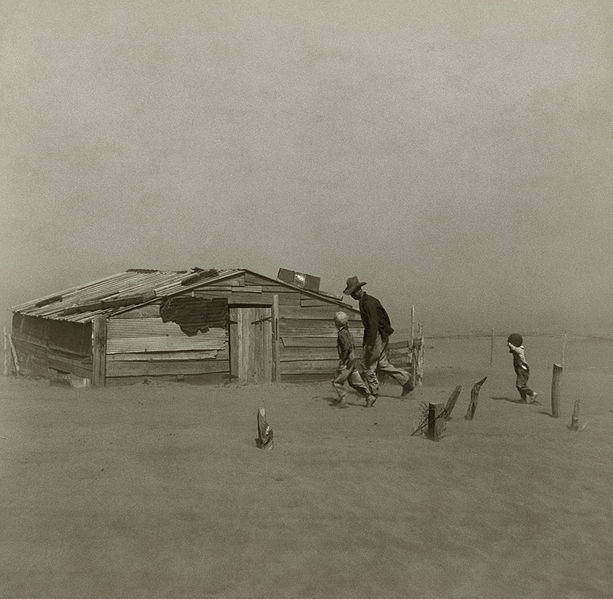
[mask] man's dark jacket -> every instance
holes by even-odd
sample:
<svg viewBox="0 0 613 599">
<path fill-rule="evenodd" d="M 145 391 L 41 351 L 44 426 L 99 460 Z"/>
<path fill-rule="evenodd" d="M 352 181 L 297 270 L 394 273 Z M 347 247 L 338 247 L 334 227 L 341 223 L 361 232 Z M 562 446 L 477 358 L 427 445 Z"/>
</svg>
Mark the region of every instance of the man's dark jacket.
<svg viewBox="0 0 613 599">
<path fill-rule="evenodd" d="M 363 346 L 373 346 L 376 340 L 377 332 L 380 333 L 385 343 L 394 330 L 391 326 L 389 316 L 377 298 L 369 295 L 364 292 L 359 301 L 359 308 L 364 329 Z"/>
</svg>

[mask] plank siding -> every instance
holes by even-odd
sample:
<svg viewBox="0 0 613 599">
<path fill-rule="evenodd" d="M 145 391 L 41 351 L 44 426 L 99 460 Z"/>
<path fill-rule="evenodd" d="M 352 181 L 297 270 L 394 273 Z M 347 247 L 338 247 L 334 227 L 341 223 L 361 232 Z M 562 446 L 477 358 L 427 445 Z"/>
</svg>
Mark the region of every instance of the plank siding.
<svg viewBox="0 0 613 599">
<path fill-rule="evenodd" d="M 326 360 L 306 361 L 307 360 L 299 361 L 280 362 L 281 375 L 310 374 L 328 374 L 332 376 L 338 364 L 338 359 L 330 359 Z"/>
<path fill-rule="evenodd" d="M 197 375 L 215 373 L 229 373 L 229 360 L 191 360 L 183 361 L 153 360 L 151 361 L 132 361 L 108 362 L 106 374 L 107 378 L 131 376 L 129 377 L 151 377 L 171 375 Z"/>
<path fill-rule="evenodd" d="M 322 320 L 326 320 L 332 323 L 335 314 L 339 309 L 338 305 L 329 304 L 324 306 L 298 307 L 287 306 L 280 311 L 280 319 Z M 359 313 L 346 311 L 348 317 L 350 321 L 362 322 Z"/>
<path fill-rule="evenodd" d="M 13 338 L 22 373 L 31 376 L 48 376 L 48 369 L 51 368 L 59 371 L 71 373 L 81 378 L 92 378 L 92 362 L 91 357 L 83 357 L 73 353 L 65 352 L 47 345 L 42 341 L 15 335 Z"/>
</svg>

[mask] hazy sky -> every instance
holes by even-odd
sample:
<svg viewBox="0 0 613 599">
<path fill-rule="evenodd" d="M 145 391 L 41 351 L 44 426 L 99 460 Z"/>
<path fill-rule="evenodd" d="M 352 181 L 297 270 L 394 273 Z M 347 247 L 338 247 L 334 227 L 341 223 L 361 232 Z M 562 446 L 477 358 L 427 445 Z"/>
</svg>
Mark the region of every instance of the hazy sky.
<svg viewBox="0 0 613 599">
<path fill-rule="evenodd" d="M 279 266 L 319 275 L 324 289 L 341 293 L 347 277 L 357 274 L 388 308 L 397 327 L 406 324 L 412 303 L 429 331 L 483 329 L 613 331 L 613 8 L 611 0 L 504 0 L 262 1 L 3 0 L 0 6 L 0 190 L 3 211 L 0 221 L 0 306 L 6 316 L 11 305 L 129 268 L 245 267 L 275 277 Z"/>
</svg>

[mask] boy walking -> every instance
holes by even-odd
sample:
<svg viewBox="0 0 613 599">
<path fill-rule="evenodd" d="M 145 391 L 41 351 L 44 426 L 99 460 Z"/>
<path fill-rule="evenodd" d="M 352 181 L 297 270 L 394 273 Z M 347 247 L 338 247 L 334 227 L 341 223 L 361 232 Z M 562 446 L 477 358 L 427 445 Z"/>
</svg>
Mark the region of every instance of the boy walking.
<svg viewBox="0 0 613 599">
<path fill-rule="evenodd" d="M 534 391 L 527 386 L 530 372 L 529 366 L 525 357 L 525 350 L 523 344 L 523 339 L 521 335 L 515 333 L 508 336 L 507 344 L 509 348 L 509 353 L 513 354 L 513 364 L 516 375 L 516 387 L 523 401 L 527 403 L 530 397 L 530 402 L 534 402 L 537 395 Z"/>
<path fill-rule="evenodd" d="M 345 398 L 346 392 L 344 384 L 346 382 L 368 400 L 369 392 L 360 375 L 355 365 L 354 344 L 352 335 L 348 328 L 348 315 L 341 311 L 335 314 L 334 318 L 334 322 L 337 329 L 337 346 L 339 361 L 333 384 L 339 398 L 337 405 L 340 407 L 346 407 L 346 403 Z"/>
</svg>

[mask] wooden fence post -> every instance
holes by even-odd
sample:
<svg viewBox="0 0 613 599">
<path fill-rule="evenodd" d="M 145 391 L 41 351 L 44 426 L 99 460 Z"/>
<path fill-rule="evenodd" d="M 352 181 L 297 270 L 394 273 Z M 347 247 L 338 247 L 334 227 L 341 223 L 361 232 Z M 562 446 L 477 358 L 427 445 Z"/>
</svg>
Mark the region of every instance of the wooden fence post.
<svg viewBox="0 0 613 599">
<path fill-rule="evenodd" d="M 459 396 L 462 390 L 462 385 L 458 385 L 454 390 L 450 396 L 445 407 L 445 420 L 451 420 L 451 414 L 453 410 Z"/>
<path fill-rule="evenodd" d="M 12 338 L 11 334 L 8 334 L 8 339 L 10 347 L 12 357 L 14 365 L 15 372 L 18 376 L 20 373 L 20 367 L 18 355 Z"/>
<path fill-rule="evenodd" d="M 494 366 L 493 365 L 494 357 L 494 341 L 495 339 L 494 330 L 492 327 L 491 331 L 491 335 L 490 354 L 490 367 Z"/>
<path fill-rule="evenodd" d="M 4 376 L 9 376 L 9 365 L 8 346 L 7 335 L 6 326 L 3 329 L 3 338 L 4 360 Z"/>
<path fill-rule="evenodd" d="M 279 344 L 279 303 L 278 294 L 273 295 L 272 314 L 272 333 L 273 337 L 272 350 L 273 357 L 272 370 L 272 378 L 273 382 L 278 382 L 280 378 L 280 367 Z"/>
<path fill-rule="evenodd" d="M 415 312 L 415 308 L 413 304 L 411 307 L 411 315 L 410 328 L 409 347 L 412 349 L 414 342 L 414 326 Z"/>
<path fill-rule="evenodd" d="M 428 407 L 428 437 L 435 441 L 439 441 L 443 434 L 445 427 L 444 407 L 443 403 L 435 404 L 430 403 Z"/>
<path fill-rule="evenodd" d="M 274 445 L 274 437 L 272 428 L 268 425 L 264 407 L 259 407 L 257 414 L 257 424 L 258 436 L 256 439 L 256 446 L 261 449 L 272 449 Z"/>
<path fill-rule="evenodd" d="M 466 414 L 465 419 L 469 420 L 473 420 L 477 405 L 480 388 L 488 377 L 484 377 L 473 385 L 471 392 L 471 398 L 469 406 Z"/>
<path fill-rule="evenodd" d="M 560 400 L 560 380 L 563 369 L 560 364 L 553 364 L 552 385 L 551 393 L 552 411 L 552 417 L 557 418 L 560 414 L 559 408 Z"/>
<path fill-rule="evenodd" d="M 580 400 L 575 400 L 573 408 L 573 411 L 570 424 L 569 429 L 573 431 L 579 431 L 579 416 L 580 404 Z"/>
<path fill-rule="evenodd" d="M 106 351 L 107 325 L 106 316 L 104 314 L 95 316 L 92 320 L 92 386 L 104 386 L 106 375 Z"/>
<path fill-rule="evenodd" d="M 418 326 L 417 336 L 414 340 L 411 351 L 411 375 L 414 386 L 419 386 L 423 384 L 424 351 L 424 341 L 423 326 L 420 322 Z"/>
<path fill-rule="evenodd" d="M 561 366 L 564 367 L 565 365 L 565 357 L 567 345 L 567 335 L 565 332 L 563 339 L 562 347 L 561 362 Z"/>
</svg>

